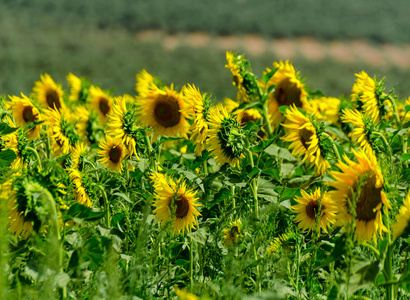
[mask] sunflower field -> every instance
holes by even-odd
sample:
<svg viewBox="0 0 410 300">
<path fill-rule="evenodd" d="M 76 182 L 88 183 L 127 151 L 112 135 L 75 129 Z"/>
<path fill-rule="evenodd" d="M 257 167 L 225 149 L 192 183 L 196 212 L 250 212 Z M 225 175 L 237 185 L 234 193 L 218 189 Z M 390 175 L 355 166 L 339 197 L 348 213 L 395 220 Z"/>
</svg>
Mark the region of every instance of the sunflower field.
<svg viewBox="0 0 410 300">
<path fill-rule="evenodd" d="M 410 99 L 399 99 L 394 90 L 386 91 L 383 78 L 372 78 L 365 71 L 357 72 L 350 98 L 331 97 L 306 86 L 305 81 L 289 61 L 274 62 L 259 76 L 252 71 L 250 63 L 242 54 L 226 52 L 226 72 L 230 72 L 237 94 L 224 99 L 217 99 L 189 83 L 179 89 L 144 70 L 136 74 L 135 95 L 117 95 L 86 78 L 68 73 L 66 90 L 48 74 L 42 74 L 29 94 L 0 96 L 0 191 L 0 299 L 398 299 L 410 299 L 410 208 L 408 135 L 410 130 Z"/>
</svg>

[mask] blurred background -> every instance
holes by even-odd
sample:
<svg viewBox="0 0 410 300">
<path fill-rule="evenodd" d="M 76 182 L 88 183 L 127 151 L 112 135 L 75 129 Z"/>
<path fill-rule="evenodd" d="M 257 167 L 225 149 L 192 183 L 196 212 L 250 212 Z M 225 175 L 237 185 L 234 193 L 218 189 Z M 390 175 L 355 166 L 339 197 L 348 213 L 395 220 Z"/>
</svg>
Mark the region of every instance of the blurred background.
<svg viewBox="0 0 410 300">
<path fill-rule="evenodd" d="M 0 94 L 9 95 L 29 94 L 36 80 L 40 80 L 40 74 L 49 73 L 53 79 L 67 86 L 65 77 L 69 72 L 86 77 L 104 89 L 112 89 L 115 95 L 126 93 L 135 94 L 135 74 L 144 69 L 169 84 L 173 81 L 178 88 L 187 83 L 194 83 L 204 92 L 212 93 L 221 101 L 225 96 L 235 97 L 235 89 L 232 85 L 230 71 L 224 68 L 226 50 L 245 54 L 250 61 L 254 72 L 260 77 L 264 69 L 271 66 L 274 61 L 290 59 L 312 90 L 320 89 L 328 96 L 349 96 L 355 79 L 354 74 L 364 70 L 371 76 L 386 77 L 385 86 L 389 89 L 394 86 L 399 98 L 407 98 L 410 94 L 410 2 L 406 0 L 346 0 L 342 1 L 314 0 L 215 0 L 198 1 L 188 0 L 119 0 L 115 1 L 103 0 L 0 0 Z"/>
</svg>

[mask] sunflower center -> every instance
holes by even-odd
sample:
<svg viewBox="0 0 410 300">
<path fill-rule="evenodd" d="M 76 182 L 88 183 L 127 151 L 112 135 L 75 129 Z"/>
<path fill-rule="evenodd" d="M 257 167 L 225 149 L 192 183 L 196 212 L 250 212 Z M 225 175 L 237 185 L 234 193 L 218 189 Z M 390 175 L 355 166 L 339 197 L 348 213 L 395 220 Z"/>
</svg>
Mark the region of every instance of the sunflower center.
<svg viewBox="0 0 410 300">
<path fill-rule="evenodd" d="M 33 107 L 31 106 L 24 106 L 22 113 L 23 118 L 26 123 L 28 122 L 32 122 L 36 120 L 36 116 L 35 118 L 33 111 Z"/>
<path fill-rule="evenodd" d="M 175 125 L 179 124 L 181 118 L 180 107 L 177 99 L 171 96 L 165 95 L 158 95 L 155 101 L 154 116 L 157 123 L 166 128 L 175 126 Z"/>
<path fill-rule="evenodd" d="M 365 178 L 360 185 L 360 193 L 357 197 L 356 208 L 357 220 L 369 221 L 374 220 L 376 217 L 377 212 L 373 210 L 381 203 L 382 203 L 382 199 L 381 195 L 382 187 L 378 188 L 375 187 L 376 183 L 376 177 L 374 173 L 369 176 L 365 176 Z M 358 187 L 356 182 L 353 188 L 354 193 L 357 194 Z M 352 199 L 352 197 L 349 198 Z"/>
<path fill-rule="evenodd" d="M 317 200 L 311 200 L 306 206 L 305 210 L 308 217 L 313 220 L 316 220 L 316 216 L 319 212 L 319 204 Z M 323 203 L 321 209 L 323 210 Z"/>
<path fill-rule="evenodd" d="M 298 131 L 299 137 L 300 140 L 303 145 L 306 149 L 308 149 L 310 145 L 307 143 L 309 143 L 312 136 L 313 136 L 313 132 L 305 128 L 302 128 L 302 129 Z"/>
<path fill-rule="evenodd" d="M 244 111 L 243 115 L 241 119 L 241 123 L 242 125 L 246 125 L 249 122 L 255 122 L 256 124 L 257 119 L 258 118 L 256 118 L 252 115 L 245 111 Z"/>
<path fill-rule="evenodd" d="M 220 142 L 221 149 L 225 155 L 231 158 L 237 158 L 241 157 L 245 150 L 244 147 L 243 140 L 242 136 L 243 136 L 240 124 L 234 117 L 230 117 L 232 118 L 226 119 L 226 118 L 221 122 L 220 129 L 217 133 L 218 138 Z"/>
<path fill-rule="evenodd" d="M 99 108 L 102 113 L 106 116 L 107 116 L 111 109 L 108 99 L 104 97 L 100 97 L 99 102 Z"/>
<path fill-rule="evenodd" d="M 109 159 L 114 163 L 118 163 L 120 161 L 122 154 L 122 150 L 121 146 L 117 146 L 110 149 L 108 155 L 109 155 Z"/>
<path fill-rule="evenodd" d="M 56 108 L 58 111 L 61 107 L 60 99 L 59 95 L 56 90 L 52 89 L 48 89 L 46 93 L 46 97 L 47 105 L 51 108 Z"/>
<path fill-rule="evenodd" d="M 179 196 L 176 200 L 175 198 L 174 204 L 176 207 L 175 214 L 176 218 L 177 218 L 181 219 L 188 215 L 189 209 L 189 200 L 183 195 L 179 195 Z"/>
<path fill-rule="evenodd" d="M 284 105 L 288 105 L 295 104 L 297 108 L 298 107 L 302 107 L 301 96 L 301 90 L 298 88 L 296 83 L 291 82 L 289 78 L 287 78 L 283 80 L 276 86 L 274 93 L 274 97 L 280 106 Z"/>
</svg>

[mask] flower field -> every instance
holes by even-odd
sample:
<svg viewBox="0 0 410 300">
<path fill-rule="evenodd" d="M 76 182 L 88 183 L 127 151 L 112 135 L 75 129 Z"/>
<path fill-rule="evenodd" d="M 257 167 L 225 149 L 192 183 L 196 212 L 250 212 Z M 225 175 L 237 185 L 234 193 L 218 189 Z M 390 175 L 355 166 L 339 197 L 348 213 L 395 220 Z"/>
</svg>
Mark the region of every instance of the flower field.
<svg viewBox="0 0 410 300">
<path fill-rule="evenodd" d="M 66 89 L 45 72 L 33 85 L 31 94 L 1 96 L 0 141 L 0 198 L 0 299 L 228 299 L 410 299 L 410 207 L 408 138 L 410 127 L 410 98 L 400 100 L 395 91 L 384 88 L 384 78 L 374 78 L 359 69 L 349 97 L 334 98 L 304 84 L 305 80 L 290 61 L 275 61 L 261 74 L 255 74 L 245 56 L 227 51 L 225 71 L 231 73 L 236 94 L 217 99 L 189 82 L 179 88 L 144 70 L 135 75 L 135 94 L 118 95 L 87 78 L 68 73 Z"/>
</svg>

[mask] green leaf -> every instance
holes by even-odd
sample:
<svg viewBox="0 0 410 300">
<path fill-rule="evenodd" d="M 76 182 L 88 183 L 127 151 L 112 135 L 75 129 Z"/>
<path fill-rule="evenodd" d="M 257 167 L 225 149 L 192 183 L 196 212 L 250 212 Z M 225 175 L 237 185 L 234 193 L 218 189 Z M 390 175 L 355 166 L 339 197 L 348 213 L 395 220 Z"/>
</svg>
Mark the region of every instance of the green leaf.
<svg viewBox="0 0 410 300">
<path fill-rule="evenodd" d="M 251 152 L 258 153 L 258 154 L 262 152 L 268 147 L 275 141 L 275 138 L 271 138 L 273 139 L 266 140 L 262 140 L 255 146 L 250 148 Z"/>
<path fill-rule="evenodd" d="M 188 235 L 192 240 L 196 241 L 196 242 L 205 246 L 206 241 L 209 234 L 207 230 L 207 228 L 200 228 L 196 231 L 188 234 Z"/>
<path fill-rule="evenodd" d="M 0 123 L 0 136 L 2 136 L 7 135 L 16 131 L 17 129 L 18 131 L 18 127 L 11 127 L 5 123 Z"/>
<path fill-rule="evenodd" d="M 214 201 L 211 203 L 213 207 L 213 205 L 217 204 L 226 199 L 228 199 L 232 197 L 232 195 L 231 191 L 227 188 L 223 188 L 219 190 L 218 193 L 216 193 L 214 197 Z"/>
<path fill-rule="evenodd" d="M 284 115 L 286 114 L 288 109 L 289 109 L 289 106 L 283 105 L 279 107 L 279 111 Z"/>
<path fill-rule="evenodd" d="M 273 203 L 277 203 L 278 195 L 278 193 L 274 190 L 276 187 L 273 183 L 269 181 L 262 178 L 259 179 L 258 192 L 258 197 L 262 198 L 268 201 Z"/>
<path fill-rule="evenodd" d="M 262 80 L 263 80 L 265 84 L 269 81 L 271 77 L 275 74 L 278 69 L 279 68 L 275 68 L 273 69 L 269 72 L 265 74 L 262 76 Z"/>
<path fill-rule="evenodd" d="M 60 272 L 55 276 L 54 280 L 58 287 L 62 288 L 66 287 L 70 280 L 70 276 L 66 273 L 64 272 Z"/>
<path fill-rule="evenodd" d="M 17 157 L 14 151 L 10 149 L 7 149 L 7 150 L 0 152 L 0 167 L 9 167 L 11 164 L 16 158 Z"/>
<path fill-rule="evenodd" d="M 292 155 L 290 151 L 284 148 L 282 148 L 272 144 L 264 150 L 267 154 L 281 158 L 288 161 L 296 161 L 296 158 Z"/>
<path fill-rule="evenodd" d="M 65 221 L 71 220 L 75 219 L 76 222 L 89 221 L 94 221 L 98 220 L 102 218 L 106 215 L 106 211 L 99 211 L 93 208 L 88 207 L 78 203 L 74 203 L 70 208 L 67 213 L 65 217 Z"/>
<path fill-rule="evenodd" d="M 409 112 L 410 110 L 410 105 L 406 105 L 404 108 L 405 112 Z"/>
<path fill-rule="evenodd" d="M 339 259 L 346 251 L 346 234 L 342 234 L 337 240 L 334 247 L 332 252 L 325 260 L 321 262 L 316 262 L 319 263 L 321 267 L 324 267 L 333 262 Z"/>
<path fill-rule="evenodd" d="M 405 161 L 406 161 L 410 159 L 410 154 L 406 153 L 403 153 L 401 156 L 402 160 Z"/>
<path fill-rule="evenodd" d="M 292 199 L 296 196 L 299 196 L 300 194 L 300 189 L 286 188 L 285 189 L 282 193 L 280 197 L 280 200 L 281 202 L 285 200 Z"/>
</svg>

